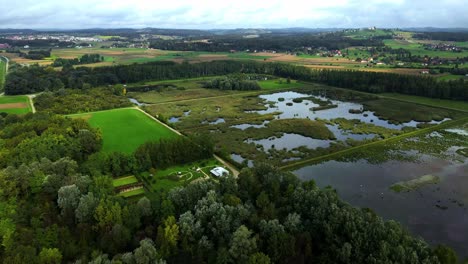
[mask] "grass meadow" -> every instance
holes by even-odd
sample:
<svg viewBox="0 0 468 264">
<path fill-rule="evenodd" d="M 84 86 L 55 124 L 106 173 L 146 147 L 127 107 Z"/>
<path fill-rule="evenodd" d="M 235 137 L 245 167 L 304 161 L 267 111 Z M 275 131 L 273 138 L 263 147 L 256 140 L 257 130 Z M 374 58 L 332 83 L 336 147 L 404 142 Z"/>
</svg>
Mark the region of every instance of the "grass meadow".
<svg viewBox="0 0 468 264">
<path fill-rule="evenodd" d="M 149 141 L 156 141 L 161 139 L 165 139 L 177 137 L 175 133 L 163 125 L 155 121 L 136 109 L 127 108 L 123 109 L 120 109 L 73 115 L 69 117 L 86 119 L 90 124 L 92 126 L 101 130 L 103 138 L 103 152 L 110 152 L 117 151 L 125 153 L 132 153 L 141 145 Z"/>
</svg>

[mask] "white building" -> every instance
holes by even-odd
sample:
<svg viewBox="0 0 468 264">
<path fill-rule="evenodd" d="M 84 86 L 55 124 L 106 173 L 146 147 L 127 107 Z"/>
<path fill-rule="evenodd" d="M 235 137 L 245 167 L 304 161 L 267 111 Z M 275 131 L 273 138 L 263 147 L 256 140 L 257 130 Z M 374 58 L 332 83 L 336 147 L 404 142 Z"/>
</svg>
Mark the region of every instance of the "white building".
<svg viewBox="0 0 468 264">
<path fill-rule="evenodd" d="M 211 174 L 216 177 L 220 177 L 225 175 L 229 175 L 229 171 L 228 171 L 225 169 L 221 167 L 217 167 L 211 170 L 210 171 Z"/>
</svg>

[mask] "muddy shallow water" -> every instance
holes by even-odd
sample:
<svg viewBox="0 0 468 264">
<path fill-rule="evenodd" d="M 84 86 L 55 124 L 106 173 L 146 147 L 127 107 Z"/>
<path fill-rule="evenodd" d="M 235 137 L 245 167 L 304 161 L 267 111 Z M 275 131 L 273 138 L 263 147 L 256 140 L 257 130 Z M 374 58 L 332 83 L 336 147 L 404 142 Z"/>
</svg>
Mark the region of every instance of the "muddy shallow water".
<svg viewBox="0 0 468 264">
<path fill-rule="evenodd" d="M 336 189 L 340 197 L 354 206 L 371 208 L 379 215 L 387 219 L 394 219 L 410 230 L 412 234 L 420 236 L 432 245 L 445 244 L 455 249 L 460 256 L 468 257 L 468 159 L 463 162 L 451 162 L 431 157 L 425 156 L 419 163 L 395 161 L 390 161 L 379 164 L 371 164 L 364 160 L 360 160 L 356 162 L 349 162 L 329 161 L 321 164 L 309 166 L 293 171 L 299 178 L 305 180 L 313 179 L 320 187 L 331 186 Z M 396 182 L 417 178 L 428 174 L 438 176 L 442 180 L 437 184 L 425 186 L 410 192 L 396 193 L 388 188 Z"/>
<path fill-rule="evenodd" d="M 368 111 L 364 111 L 361 113 L 349 113 L 350 110 L 359 110 L 363 109 L 363 105 L 358 103 L 350 102 L 346 102 L 335 100 L 320 96 L 312 96 L 325 101 L 329 100 L 332 104 L 338 106 L 335 108 L 313 111 L 309 108 L 320 106 L 319 105 L 309 100 L 303 100 L 302 102 L 298 103 L 293 102 L 293 99 L 299 98 L 310 97 L 311 95 L 301 93 L 291 92 L 283 92 L 265 95 L 260 95 L 259 97 L 273 104 L 266 104 L 267 109 L 259 111 L 251 111 L 261 114 L 270 114 L 276 112 L 283 112 L 277 116 L 281 119 L 290 118 L 307 118 L 313 120 L 317 118 L 328 120 L 339 118 L 353 119 L 357 119 L 362 122 L 384 127 L 391 129 L 396 129 L 400 130 L 404 127 L 415 127 L 422 122 L 418 122 L 413 120 L 409 122 L 398 124 L 394 124 L 386 120 L 377 117 L 374 112 Z M 441 121 L 436 121 L 434 120 L 428 123 L 437 124 L 450 119 L 445 119 Z M 283 97 L 285 101 L 278 101 Z"/>
</svg>

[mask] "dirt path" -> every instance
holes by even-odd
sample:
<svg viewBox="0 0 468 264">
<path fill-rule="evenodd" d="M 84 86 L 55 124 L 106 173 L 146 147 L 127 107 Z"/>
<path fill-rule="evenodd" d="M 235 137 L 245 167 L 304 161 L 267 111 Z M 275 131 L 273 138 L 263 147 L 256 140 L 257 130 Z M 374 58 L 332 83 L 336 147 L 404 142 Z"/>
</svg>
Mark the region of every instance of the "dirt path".
<svg viewBox="0 0 468 264">
<path fill-rule="evenodd" d="M 215 158 L 225 166 L 229 168 L 233 173 L 234 177 L 237 178 L 239 176 L 240 172 L 233 166 L 229 163 L 224 160 L 218 156 L 216 155 L 214 155 Z"/>
<path fill-rule="evenodd" d="M 140 108 L 136 107 L 132 108 L 135 109 L 143 113 L 147 116 L 149 117 L 158 123 L 164 126 L 175 133 L 181 136 L 183 136 L 183 134 L 173 128 L 162 122 L 156 118 L 146 112 Z"/>
<path fill-rule="evenodd" d="M 36 110 L 34 105 L 33 98 L 34 98 L 37 96 L 33 94 L 32 95 L 28 95 L 26 96 L 30 99 L 29 100 L 31 107 L 32 113 L 36 113 Z"/>
</svg>

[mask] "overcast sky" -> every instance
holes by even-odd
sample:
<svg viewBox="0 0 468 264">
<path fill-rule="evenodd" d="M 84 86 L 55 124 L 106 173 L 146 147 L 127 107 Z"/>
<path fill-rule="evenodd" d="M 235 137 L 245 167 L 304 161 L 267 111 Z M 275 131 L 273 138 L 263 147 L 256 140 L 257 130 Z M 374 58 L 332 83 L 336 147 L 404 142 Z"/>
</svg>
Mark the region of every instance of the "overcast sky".
<svg viewBox="0 0 468 264">
<path fill-rule="evenodd" d="M 31 0 L 0 0 L 0 28 L 71 29 L 100 27 L 105 28 L 130 27 L 135 28 L 147 27 L 205 29 L 218 28 L 270 28 L 293 27 L 323 28 L 338 27 L 342 28 L 375 26 L 380 27 L 468 27 L 468 3 L 464 0 L 324 0 L 317 1 L 305 0 L 191 0 Z"/>
</svg>

